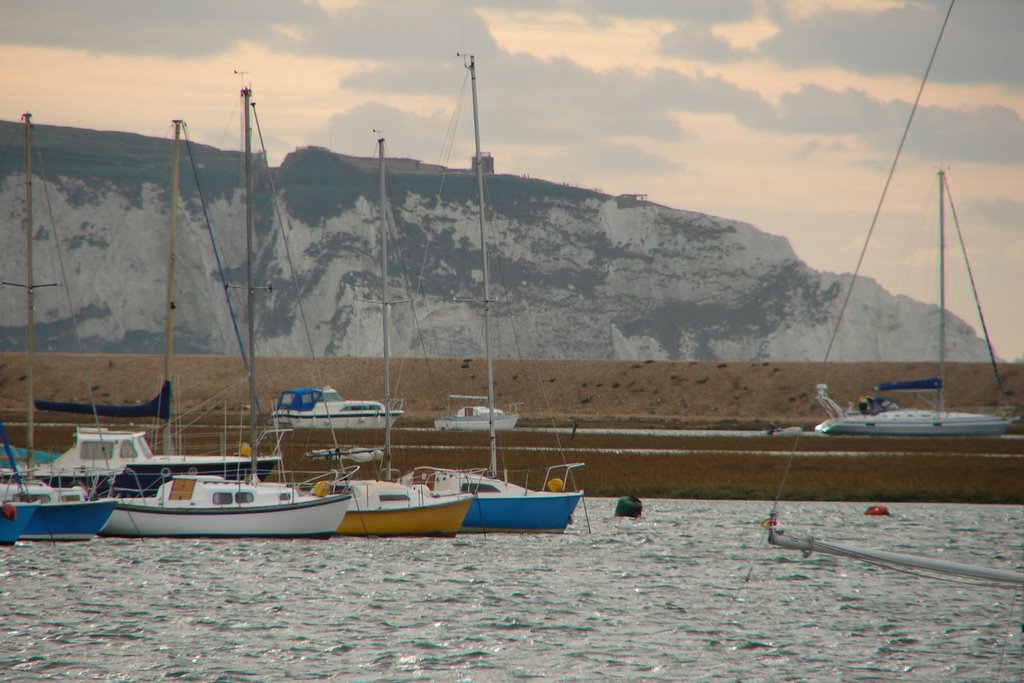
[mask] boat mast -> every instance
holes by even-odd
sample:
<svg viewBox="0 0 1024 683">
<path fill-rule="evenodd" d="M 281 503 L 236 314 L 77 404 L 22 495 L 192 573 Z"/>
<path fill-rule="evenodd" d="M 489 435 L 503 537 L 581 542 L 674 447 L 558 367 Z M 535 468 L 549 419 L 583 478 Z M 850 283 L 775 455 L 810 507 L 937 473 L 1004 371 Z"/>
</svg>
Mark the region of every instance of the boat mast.
<svg viewBox="0 0 1024 683">
<path fill-rule="evenodd" d="M 26 222 L 26 280 L 27 330 L 26 335 L 27 359 L 27 405 L 26 470 L 31 472 L 34 453 L 34 355 L 35 341 L 34 318 L 34 279 L 33 256 L 33 213 L 31 133 L 31 113 L 26 112 L 23 116 L 24 124 L 25 154 L 25 184 L 27 217 Z"/>
<path fill-rule="evenodd" d="M 486 238 L 483 176 L 476 83 L 475 60 L 474 55 L 468 55 L 469 62 L 467 67 L 470 71 L 471 79 L 475 142 L 475 162 L 477 183 L 484 298 L 484 328 L 487 371 L 487 398 L 490 459 L 488 475 L 494 477 L 497 473 L 497 456 L 494 411 L 493 360 L 491 346 L 491 341 L 489 271 Z"/>
<path fill-rule="evenodd" d="M 944 224 L 944 206 L 945 172 L 941 168 L 938 172 L 939 188 L 938 194 L 939 206 L 939 316 L 939 362 L 940 384 L 938 395 L 938 408 L 940 415 L 945 413 L 945 400 L 944 396 L 945 378 L 945 358 L 946 332 L 945 317 L 946 313 L 945 302 L 945 247 Z"/>
<path fill-rule="evenodd" d="M 392 450 L 391 445 L 392 435 L 390 415 L 391 409 L 389 331 L 390 306 L 388 286 L 387 240 L 388 225 L 386 205 L 386 187 L 384 138 L 380 136 L 378 140 L 379 154 L 379 179 L 381 226 L 381 255 L 383 342 L 384 376 L 385 391 L 384 398 L 385 442 L 383 468 L 383 480 L 392 481 Z"/>
<path fill-rule="evenodd" d="M 250 438 L 251 474 L 253 483 L 258 480 L 257 431 L 257 400 L 255 354 L 255 327 L 254 323 L 255 301 L 255 290 L 253 284 L 253 244 L 252 185 L 252 163 L 250 109 L 251 103 L 251 89 L 247 87 L 241 90 L 243 101 L 244 167 L 245 175 L 246 262 L 247 319 L 248 331 L 248 374 L 250 409 Z"/>
<path fill-rule="evenodd" d="M 182 120 L 173 120 L 174 128 L 174 138 L 172 160 L 172 171 L 169 216 L 169 245 L 165 329 L 165 346 L 164 363 L 165 383 L 172 386 L 173 331 L 174 329 L 176 241 L 179 186 L 180 152 L 179 148 Z M 172 431 L 171 409 L 173 404 L 172 391 L 168 392 L 167 399 L 172 403 L 168 407 L 168 418 L 164 428 L 164 452 L 170 454 L 175 452 Z"/>
</svg>

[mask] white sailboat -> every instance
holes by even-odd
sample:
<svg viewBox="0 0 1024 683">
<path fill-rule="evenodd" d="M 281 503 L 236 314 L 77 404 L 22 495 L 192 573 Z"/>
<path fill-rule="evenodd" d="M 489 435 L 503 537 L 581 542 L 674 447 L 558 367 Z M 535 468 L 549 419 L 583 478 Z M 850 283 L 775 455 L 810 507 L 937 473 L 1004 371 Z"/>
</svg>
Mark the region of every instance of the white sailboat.
<svg viewBox="0 0 1024 683">
<path fill-rule="evenodd" d="M 36 471 L 51 485 L 61 487 L 83 486 L 94 497 L 143 497 L 154 494 L 162 483 L 175 475 L 197 474 L 219 476 L 233 481 L 249 477 L 252 458 L 239 455 L 182 455 L 176 453 L 172 436 L 172 376 L 175 292 L 177 216 L 179 195 L 180 145 L 184 121 L 175 119 L 169 211 L 169 230 L 165 311 L 164 379 L 160 392 L 152 401 L 138 405 L 105 405 L 89 403 L 34 401 L 35 407 L 44 410 L 89 415 L 93 417 L 156 418 L 163 422 L 163 442 L 158 454 L 154 453 L 143 431 L 113 430 L 101 427 L 77 427 L 72 447 Z M 258 458 L 257 471 L 260 478 L 266 477 L 281 463 L 280 455 L 269 455 Z"/>
<path fill-rule="evenodd" d="M 392 442 L 392 419 L 384 423 L 385 444 L 382 452 L 363 449 L 352 452 L 327 450 L 314 453 L 312 457 L 337 457 L 367 463 L 381 459 L 383 479 L 346 479 L 345 483 L 336 488 L 352 494 L 353 502 L 337 530 L 338 534 L 352 536 L 453 536 L 458 532 L 473 501 L 473 496 L 456 492 L 452 495 L 442 495 L 421 484 L 408 485 L 394 481 Z M 380 172 L 381 250 L 382 309 L 384 376 L 384 406 L 392 408 L 390 376 L 390 308 L 393 304 L 389 292 L 387 246 L 388 224 L 384 138 L 378 140 Z"/>
<path fill-rule="evenodd" d="M 498 477 L 493 366 L 491 343 L 489 269 L 485 223 L 483 172 L 477 100 L 475 60 L 473 55 L 468 55 L 467 67 L 471 75 L 475 141 L 475 155 L 483 282 L 484 331 L 487 371 L 486 417 L 489 440 L 490 461 L 487 469 L 470 471 L 430 467 L 418 467 L 403 477 L 402 482 L 410 485 L 421 484 L 440 494 L 473 493 L 476 497 L 463 523 L 461 532 L 516 532 L 563 533 L 572 520 L 573 513 L 585 493 L 565 488 L 572 486 L 572 476 L 575 469 L 583 467 L 583 463 L 563 464 L 548 469 L 541 489 L 530 489 Z"/>
<path fill-rule="evenodd" d="M 243 91 L 243 130 L 245 142 L 246 252 L 247 321 L 248 338 L 247 369 L 250 406 L 250 441 L 243 449 L 250 458 L 252 475 L 246 481 L 231 481 L 212 475 L 178 475 L 161 484 L 155 495 L 119 500 L 102 535 L 136 537 L 157 536 L 180 537 L 330 537 L 339 526 L 352 500 L 351 493 L 335 494 L 330 492 L 330 482 L 322 481 L 313 490 L 317 493 L 307 493 L 298 486 L 282 483 L 262 482 L 256 474 L 259 443 L 255 353 L 255 289 L 253 285 L 253 233 L 250 106 L 251 90 L 247 87 Z"/>
<path fill-rule="evenodd" d="M 27 317 L 26 346 L 27 365 L 26 478 L 22 477 L 15 463 L 6 432 L 0 422 L 0 433 L 9 461 L 10 469 L 0 480 L 0 503 L 33 502 L 39 504 L 38 510 L 27 519 L 19 537 L 23 540 L 77 541 L 93 539 L 108 521 L 116 501 L 110 498 L 87 499 L 84 489 L 78 486 L 56 487 L 47 482 L 36 479 L 33 469 L 35 428 L 34 423 L 35 287 L 40 286 L 35 283 L 33 252 L 34 246 L 32 195 L 32 133 L 31 114 L 23 115 L 25 138 L 26 238 L 26 280 L 25 284 Z"/>
<path fill-rule="evenodd" d="M 828 394 L 827 384 L 817 384 L 817 399 L 829 417 L 814 428 L 818 433 L 834 435 L 875 436 L 1001 436 L 1017 418 L 1004 414 L 989 414 L 946 410 L 945 390 L 945 222 L 944 217 L 946 180 L 944 170 L 938 172 L 939 186 L 939 323 L 938 327 L 939 365 L 939 376 L 918 380 L 882 383 L 874 387 L 873 391 L 913 393 L 925 400 L 927 408 L 902 408 L 886 396 L 864 396 L 844 410 Z"/>
<path fill-rule="evenodd" d="M 508 412 L 495 408 L 491 408 L 487 403 L 483 405 L 465 405 L 455 410 L 449 410 L 446 414 L 435 419 L 434 423 L 435 429 L 457 431 L 487 431 L 492 423 L 496 431 L 505 431 L 514 429 L 519 420 L 519 408 L 521 404 L 513 404 Z M 449 397 L 449 405 L 453 401 L 463 401 L 486 402 L 489 397 L 472 395 L 453 394 Z"/>
</svg>

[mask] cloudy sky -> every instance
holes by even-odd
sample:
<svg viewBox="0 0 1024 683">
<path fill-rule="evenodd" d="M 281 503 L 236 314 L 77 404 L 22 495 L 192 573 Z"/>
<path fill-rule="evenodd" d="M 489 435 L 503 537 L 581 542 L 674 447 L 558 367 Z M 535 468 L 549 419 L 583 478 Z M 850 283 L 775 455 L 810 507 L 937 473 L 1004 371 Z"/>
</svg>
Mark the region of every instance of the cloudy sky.
<svg viewBox="0 0 1024 683">
<path fill-rule="evenodd" d="M 238 92 L 243 82 L 252 86 L 266 146 L 274 164 L 299 145 L 322 145 L 347 154 L 373 155 L 377 129 L 384 131 L 390 154 L 467 167 L 474 140 L 461 53 L 476 55 L 483 148 L 494 155 L 497 170 L 620 193 L 644 193 L 658 203 L 750 222 L 766 232 L 787 237 L 800 258 L 819 271 L 851 272 L 856 266 L 932 51 L 949 8 L 948 0 L 346 0 L 180 0 L 160 3 L 131 0 L 0 0 L 0 118 L 15 121 L 27 110 L 37 123 L 170 136 L 170 119 L 185 119 L 192 140 L 228 149 L 238 149 Z M 937 302 L 937 169 L 945 167 L 996 352 L 1005 359 L 1024 358 L 1024 318 L 1019 301 L 1024 287 L 1024 40 L 1024 3 L 1019 0 L 963 0 L 953 8 L 862 269 L 894 293 Z M 947 298 L 951 307 L 979 329 L 966 277 L 951 271 Z M 454 145 L 445 145 L 455 120 Z"/>
</svg>

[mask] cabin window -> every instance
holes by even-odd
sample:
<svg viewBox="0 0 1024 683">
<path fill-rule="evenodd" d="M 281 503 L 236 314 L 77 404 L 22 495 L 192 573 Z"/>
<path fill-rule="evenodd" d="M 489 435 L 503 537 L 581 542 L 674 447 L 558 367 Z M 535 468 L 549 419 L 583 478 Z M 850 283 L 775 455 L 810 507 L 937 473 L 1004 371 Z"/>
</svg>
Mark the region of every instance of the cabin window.
<svg viewBox="0 0 1024 683">
<path fill-rule="evenodd" d="M 463 483 L 461 487 L 461 493 L 500 493 L 500 490 L 496 487 L 489 484 Z"/>
<path fill-rule="evenodd" d="M 53 502 L 51 496 L 48 494 L 45 493 L 41 494 L 30 494 L 25 497 L 26 502 L 33 502 L 37 503 L 46 504 Z"/>
<path fill-rule="evenodd" d="M 233 498 L 231 492 L 214 492 L 213 497 L 213 505 L 227 505 L 232 503 Z"/>
<path fill-rule="evenodd" d="M 380 494 L 379 499 L 383 502 L 408 501 L 409 499 L 408 494 Z"/>
<path fill-rule="evenodd" d="M 63 494 L 60 499 L 64 502 L 82 502 L 83 500 L 82 495 L 75 493 L 68 494 Z"/>
<path fill-rule="evenodd" d="M 240 504 L 248 503 L 252 503 L 254 500 L 254 493 L 247 491 L 238 492 L 235 496 L 235 501 Z"/>
<path fill-rule="evenodd" d="M 283 492 L 279 494 L 279 500 L 283 502 L 290 502 L 291 500 L 291 494 L 286 492 Z"/>
<path fill-rule="evenodd" d="M 322 399 L 325 401 L 338 402 L 343 400 L 341 396 L 335 391 L 326 391 L 322 393 Z"/>
<path fill-rule="evenodd" d="M 108 460 L 112 458 L 115 444 L 112 442 L 82 442 L 80 445 L 80 455 L 82 460 Z"/>
<path fill-rule="evenodd" d="M 119 459 L 124 460 L 136 459 L 136 454 L 131 443 L 125 442 L 119 445 L 118 453 Z"/>
</svg>

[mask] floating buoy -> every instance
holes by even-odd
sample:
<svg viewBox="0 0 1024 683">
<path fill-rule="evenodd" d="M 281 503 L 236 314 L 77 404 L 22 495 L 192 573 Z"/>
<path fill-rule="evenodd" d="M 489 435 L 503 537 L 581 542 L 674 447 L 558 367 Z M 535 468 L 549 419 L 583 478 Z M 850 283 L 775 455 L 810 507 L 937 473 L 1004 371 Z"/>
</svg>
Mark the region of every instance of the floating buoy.
<svg viewBox="0 0 1024 683">
<path fill-rule="evenodd" d="M 552 492 L 560 492 L 564 490 L 564 483 L 562 479 L 556 477 L 549 480 L 547 484 L 548 490 Z"/>
<path fill-rule="evenodd" d="M 642 516 L 643 505 L 641 500 L 634 496 L 626 496 L 618 499 L 614 513 L 616 517 L 625 517 L 638 518 Z"/>
<path fill-rule="evenodd" d="M 883 505 L 873 505 L 866 510 L 864 514 L 870 516 L 889 516 L 891 513 L 887 506 Z"/>
<path fill-rule="evenodd" d="M 8 502 L 5 502 L 2 507 L 2 513 L 3 517 L 10 521 L 16 521 L 17 517 L 17 508 L 12 504 Z"/>
</svg>

